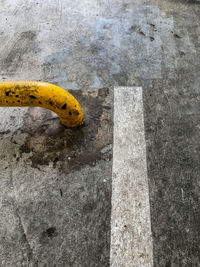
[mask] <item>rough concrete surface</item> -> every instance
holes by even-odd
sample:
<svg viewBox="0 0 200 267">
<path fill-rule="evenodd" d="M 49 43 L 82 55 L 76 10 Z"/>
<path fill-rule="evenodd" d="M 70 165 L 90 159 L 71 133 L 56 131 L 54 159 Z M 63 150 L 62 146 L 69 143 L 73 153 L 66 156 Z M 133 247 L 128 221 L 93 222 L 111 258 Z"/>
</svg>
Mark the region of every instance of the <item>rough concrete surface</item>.
<svg viewBox="0 0 200 267">
<path fill-rule="evenodd" d="M 1 109 L 0 127 L 1 131 L 0 146 L 1 177 L 0 210 L 0 266 L 109 266 L 112 147 L 112 86 L 141 86 L 143 90 L 144 121 L 147 150 L 147 161 L 150 197 L 151 222 L 153 238 L 154 267 L 191 267 L 200 265 L 200 255 L 199 200 L 200 196 L 199 179 L 199 119 L 200 111 L 199 107 L 200 67 L 199 59 L 200 49 L 200 2 L 196 0 L 72 0 L 0 0 L 0 80 L 42 80 L 54 83 L 74 91 L 84 108 L 87 118 L 85 126 L 80 130 L 63 129 L 53 114 L 37 108 L 31 109 Z M 121 266 L 127 266 L 123 261 Z"/>
<path fill-rule="evenodd" d="M 19 109 L 7 109 L 6 117 L 2 124 L 1 140 L 0 145 L 2 170 L 1 175 L 1 210 L 0 221 L 1 229 L 0 233 L 1 239 L 1 266 L 108 266 L 109 258 L 110 223 L 110 192 L 112 148 L 112 116 L 108 89 L 100 89 L 99 91 L 89 92 L 76 92 L 83 107 L 87 109 L 87 115 L 84 126 L 78 129 L 66 129 L 60 124 L 59 120 L 52 112 L 36 108 L 25 109 L 23 114 Z M 9 123 L 9 130 L 6 123 L 23 116 L 23 124 L 17 123 L 15 129 Z"/>
</svg>

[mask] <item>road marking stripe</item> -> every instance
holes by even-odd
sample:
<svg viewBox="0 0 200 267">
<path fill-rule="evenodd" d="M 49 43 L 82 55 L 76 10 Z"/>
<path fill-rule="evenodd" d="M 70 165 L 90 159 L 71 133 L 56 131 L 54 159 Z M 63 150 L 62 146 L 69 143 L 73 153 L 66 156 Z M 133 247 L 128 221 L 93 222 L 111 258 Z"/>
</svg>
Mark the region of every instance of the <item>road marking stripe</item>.
<svg viewBox="0 0 200 267">
<path fill-rule="evenodd" d="M 143 103 L 142 98 L 142 87 L 114 87 L 114 130 L 113 153 L 112 195 L 111 228 L 111 266 L 116 267 L 124 266 L 131 267 L 153 267 L 153 248 L 151 230 L 149 195 L 146 160 L 146 147 L 144 131 Z"/>
</svg>

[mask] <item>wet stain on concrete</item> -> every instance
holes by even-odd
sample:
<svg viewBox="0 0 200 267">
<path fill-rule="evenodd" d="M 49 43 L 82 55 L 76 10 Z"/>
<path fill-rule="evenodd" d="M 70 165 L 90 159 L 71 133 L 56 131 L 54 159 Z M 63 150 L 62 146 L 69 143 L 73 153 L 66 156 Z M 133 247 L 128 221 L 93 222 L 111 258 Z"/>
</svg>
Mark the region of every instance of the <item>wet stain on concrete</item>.
<svg viewBox="0 0 200 267">
<path fill-rule="evenodd" d="M 69 173 L 74 170 L 78 169 L 85 164 L 95 164 L 95 161 L 101 158 L 101 150 L 108 145 L 112 143 L 112 109 L 111 105 L 108 101 L 110 94 L 108 89 L 104 88 L 94 92 L 76 91 L 71 92 L 78 100 L 83 108 L 84 116 L 84 125 L 73 129 L 67 129 L 61 125 L 59 119 L 51 111 L 39 108 L 29 108 L 28 112 L 26 116 L 22 132 L 28 134 L 26 141 L 20 148 L 21 153 L 30 153 L 30 159 L 32 163 L 32 167 L 36 168 L 52 163 L 54 167 L 58 167 L 61 172 Z"/>
</svg>

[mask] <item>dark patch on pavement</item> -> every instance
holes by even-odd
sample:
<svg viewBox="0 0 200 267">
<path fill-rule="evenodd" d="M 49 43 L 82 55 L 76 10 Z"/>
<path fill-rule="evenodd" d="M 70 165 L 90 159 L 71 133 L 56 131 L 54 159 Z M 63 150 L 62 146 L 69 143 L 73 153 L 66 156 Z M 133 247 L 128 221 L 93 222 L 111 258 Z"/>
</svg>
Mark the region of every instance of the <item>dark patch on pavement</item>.
<svg viewBox="0 0 200 267">
<path fill-rule="evenodd" d="M 57 231 L 55 227 L 51 227 L 47 229 L 47 230 L 42 233 L 43 238 L 44 237 L 48 237 L 52 238 L 56 236 L 57 235 Z"/>
<path fill-rule="evenodd" d="M 112 110 L 110 102 L 108 104 L 108 99 L 110 96 L 109 90 L 104 88 L 94 92 L 80 91 L 73 91 L 72 93 L 80 103 L 83 109 L 84 115 L 84 125 L 77 128 L 66 128 L 61 125 L 59 118 L 55 117 L 51 111 L 39 108 L 29 108 L 22 131 L 28 134 L 26 142 L 20 149 L 21 153 L 31 153 L 30 158 L 32 162 L 32 167 L 37 168 L 44 165 L 47 165 L 52 162 L 54 167 L 58 166 L 61 172 L 69 173 L 73 170 L 77 170 L 82 166 L 86 164 L 95 164 L 95 161 L 101 158 L 101 150 L 108 145 L 112 143 Z"/>
<path fill-rule="evenodd" d="M 40 243 L 44 245 L 44 244 L 48 244 L 52 238 L 53 240 L 57 235 L 58 237 L 58 233 L 56 227 L 51 227 L 42 232 L 41 236 L 40 237 Z"/>
<path fill-rule="evenodd" d="M 150 192 L 151 217 L 154 251 L 154 266 L 199 266 L 200 259 L 199 254 L 199 246 L 200 242 L 199 229 L 200 212 L 199 207 L 200 192 L 199 177 L 200 172 L 199 167 L 200 152 L 199 147 L 199 116 L 200 116 L 198 99 L 200 94 L 189 91 L 183 92 L 180 87 L 175 87 L 176 84 L 181 84 L 185 79 L 180 77 L 179 83 L 171 80 L 153 81 L 151 89 L 144 90 L 145 125 L 147 146 L 147 159 Z M 163 87 L 165 91 L 162 94 Z"/>
</svg>

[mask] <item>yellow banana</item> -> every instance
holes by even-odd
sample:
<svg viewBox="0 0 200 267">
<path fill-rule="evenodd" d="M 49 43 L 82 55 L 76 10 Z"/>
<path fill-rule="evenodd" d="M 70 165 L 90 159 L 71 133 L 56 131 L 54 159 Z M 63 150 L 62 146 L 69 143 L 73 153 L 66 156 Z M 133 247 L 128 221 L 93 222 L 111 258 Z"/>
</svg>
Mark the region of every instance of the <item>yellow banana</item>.
<svg viewBox="0 0 200 267">
<path fill-rule="evenodd" d="M 26 81 L 17 81 L 15 82 L 0 82 L 0 106 L 4 107 L 29 106 L 37 106 L 49 109 L 55 112 L 59 116 L 61 121 L 64 126 L 69 127 L 74 127 L 83 123 L 83 113 L 80 106 L 78 102 L 70 93 L 63 89 L 55 85 L 48 83 L 44 82 Z"/>
</svg>

